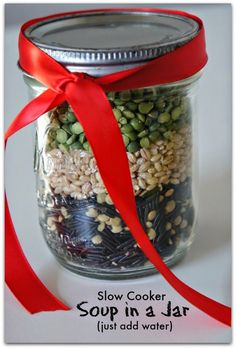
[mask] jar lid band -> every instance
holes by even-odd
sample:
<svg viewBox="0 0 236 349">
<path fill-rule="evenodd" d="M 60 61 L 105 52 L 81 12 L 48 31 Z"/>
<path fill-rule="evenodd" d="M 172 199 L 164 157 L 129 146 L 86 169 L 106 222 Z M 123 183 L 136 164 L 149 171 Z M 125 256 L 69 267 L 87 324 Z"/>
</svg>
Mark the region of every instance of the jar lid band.
<svg viewBox="0 0 236 349">
<path fill-rule="evenodd" d="M 17 116 L 6 132 L 5 140 L 21 129 L 58 105 L 65 101 L 69 103 L 82 126 L 90 144 L 102 178 L 108 192 L 113 202 L 135 239 L 146 256 L 176 291 L 187 300 L 205 313 L 229 326 L 231 322 L 231 309 L 199 293 L 178 279 L 162 260 L 147 236 L 138 218 L 126 151 L 118 124 L 104 90 L 133 88 L 178 80 L 192 75 L 198 71 L 206 64 L 207 58 L 205 47 L 204 30 L 202 22 L 194 16 L 185 13 L 183 14 L 198 21 L 200 28 L 198 35 L 185 45 L 140 67 L 98 78 L 94 78 L 82 73 L 72 73 L 36 46 L 25 37 L 24 32 L 28 26 L 40 20 L 32 20 L 23 25 L 20 35 L 19 45 L 20 51 L 20 65 L 27 72 L 46 85 L 48 89 L 29 103 Z M 18 299 L 29 312 L 34 313 L 41 311 L 60 310 L 68 310 L 69 308 L 52 295 L 37 277 L 31 268 L 24 255 L 16 235 L 6 200 L 6 280 L 9 287 Z M 162 73 L 161 68 L 172 70 Z M 177 13 L 181 15 L 180 11 L 170 11 Z M 148 9 L 137 9 L 142 12 Z M 155 8 L 151 11 L 160 11 Z"/>
<path fill-rule="evenodd" d="M 121 72 L 108 74 L 102 77 L 101 84 L 104 82 L 104 88 L 112 90 L 116 89 L 119 90 L 149 86 L 174 82 L 188 78 L 194 75 L 204 67 L 207 61 L 204 26 L 200 18 L 181 11 L 152 9 L 143 9 L 139 8 L 132 11 L 156 12 L 159 13 L 175 14 L 192 19 L 198 24 L 199 29 L 197 35 L 191 40 L 174 50 L 131 69 L 125 69 Z M 51 87 L 50 82 L 55 79 L 54 68 L 56 65 L 56 60 L 43 51 L 28 38 L 25 34 L 28 28 L 45 19 L 52 19 L 61 16 L 62 18 L 70 13 L 64 13 L 53 15 L 42 18 L 34 19 L 27 22 L 22 26 L 19 38 L 19 65 L 21 69 L 38 80 L 45 86 Z M 65 70 L 58 61 L 57 68 L 57 78 L 62 78 Z M 74 14 L 83 13 L 95 13 L 100 10 L 91 10 L 87 11 L 71 12 Z M 120 11 L 123 9 L 103 9 L 103 12 L 113 12 Z M 58 74 L 59 69 L 62 75 L 61 77 Z M 133 9 L 125 9 L 131 12 Z M 111 85 L 107 82 L 111 80 Z"/>
<path fill-rule="evenodd" d="M 45 52 L 59 62 L 67 66 L 75 67 L 80 65 L 84 67 L 89 66 L 95 66 L 104 69 L 104 66 L 109 66 L 111 72 L 115 65 L 132 65 L 152 59 L 165 54 L 190 41 L 193 37 L 197 35 L 199 28 L 198 22 L 192 18 L 169 11 L 153 11 L 149 9 L 138 11 L 138 9 L 126 10 L 119 9 L 110 11 L 99 9 L 101 10 L 91 11 L 76 12 L 51 16 L 40 20 L 28 26 L 25 32 L 25 36 Z"/>
</svg>

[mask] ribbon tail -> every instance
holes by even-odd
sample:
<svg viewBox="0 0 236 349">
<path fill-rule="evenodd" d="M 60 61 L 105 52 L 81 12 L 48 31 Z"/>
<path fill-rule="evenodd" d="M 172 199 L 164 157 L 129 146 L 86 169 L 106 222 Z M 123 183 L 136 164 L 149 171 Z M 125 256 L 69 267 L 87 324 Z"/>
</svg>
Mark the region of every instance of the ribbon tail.
<svg viewBox="0 0 236 349">
<path fill-rule="evenodd" d="M 59 300 L 47 289 L 34 272 L 27 260 L 20 245 L 14 228 L 10 213 L 6 196 L 5 197 L 5 279 L 8 286 L 15 296 L 26 309 L 32 314 L 43 311 L 69 310 L 69 307 L 64 304 Z M 18 115 L 8 129 L 5 135 L 5 142 L 7 143 L 8 138 L 20 129 L 34 121 L 40 116 L 50 110 L 64 101 L 64 97 L 63 94 L 59 95 L 49 89 L 28 104 Z"/>
<path fill-rule="evenodd" d="M 5 246 L 5 277 L 7 285 L 18 300 L 25 308 L 28 311 L 32 314 L 44 311 L 69 310 L 69 308 L 57 299 L 45 286 L 38 278 L 29 264 L 24 254 L 17 238 L 11 217 L 8 205 L 7 199 L 5 196 L 5 225 L 6 229 Z"/>
<path fill-rule="evenodd" d="M 125 148 L 119 127 L 106 96 L 102 88 L 91 80 L 87 79 L 79 81 L 79 83 L 71 83 L 67 85 L 66 92 L 67 99 L 82 126 L 93 151 L 101 176 L 108 192 L 114 204 L 118 210 L 122 218 L 129 228 L 133 236 L 146 256 L 176 291 L 192 304 L 210 316 L 223 323 L 230 326 L 231 322 L 231 310 L 230 308 L 207 297 L 196 291 L 187 285 L 175 276 L 163 261 L 147 236 L 138 218 L 127 156 Z"/>
<path fill-rule="evenodd" d="M 124 202 L 122 213 L 123 211 L 123 216 L 126 223 L 130 228 L 132 234 L 143 251 L 146 256 L 172 287 L 189 302 L 196 307 L 213 318 L 223 323 L 228 326 L 231 326 L 231 308 L 220 303 L 202 294 L 190 287 L 174 275 L 174 274 L 163 261 L 160 256 L 147 237 L 140 223 L 137 215 L 129 216 L 124 209 L 125 205 Z M 126 211 L 128 208 L 126 205 Z"/>
</svg>

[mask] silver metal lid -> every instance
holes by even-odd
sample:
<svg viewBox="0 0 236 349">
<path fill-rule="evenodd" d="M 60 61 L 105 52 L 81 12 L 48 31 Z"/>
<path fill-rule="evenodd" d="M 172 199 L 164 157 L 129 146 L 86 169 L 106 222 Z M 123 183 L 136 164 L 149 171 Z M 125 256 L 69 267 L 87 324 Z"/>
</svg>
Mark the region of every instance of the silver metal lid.
<svg viewBox="0 0 236 349">
<path fill-rule="evenodd" d="M 143 12 L 126 10 L 111 12 L 106 12 L 102 11 L 67 15 L 62 17 L 60 16 L 45 20 L 31 26 L 25 31 L 25 35 L 39 47 L 52 57 L 59 62 L 68 66 L 105 66 L 127 64 L 135 64 L 149 60 L 165 54 L 173 50 L 191 40 L 198 32 L 198 23 L 187 17 L 163 13 Z"/>
</svg>

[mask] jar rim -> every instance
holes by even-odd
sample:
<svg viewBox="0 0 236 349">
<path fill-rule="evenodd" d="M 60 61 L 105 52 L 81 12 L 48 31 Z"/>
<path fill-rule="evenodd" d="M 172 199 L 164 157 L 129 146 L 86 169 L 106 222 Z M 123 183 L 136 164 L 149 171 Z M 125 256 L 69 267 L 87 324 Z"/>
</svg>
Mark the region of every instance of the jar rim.
<svg viewBox="0 0 236 349">
<path fill-rule="evenodd" d="M 160 86 L 165 87 L 175 87 L 176 85 L 180 86 L 181 85 L 186 85 L 191 84 L 199 80 L 201 77 L 203 73 L 204 69 L 204 66 L 203 68 L 193 75 L 181 80 L 179 80 L 163 84 L 161 84 L 153 86 L 153 85 L 136 88 L 133 90 L 138 89 L 142 89 L 156 87 Z M 21 67 L 18 62 L 18 67 L 21 71 L 24 77 L 29 79 L 33 82 L 34 81 L 36 88 L 41 88 L 39 89 L 45 90 L 45 86 L 42 84 L 34 77 L 21 68 Z M 73 70 L 76 72 L 85 72 L 82 70 Z M 95 77 L 100 76 L 95 74 L 93 76 L 91 73 L 91 76 Z M 31 86 L 31 84 L 24 81 L 28 84 L 27 85 Z"/>
</svg>

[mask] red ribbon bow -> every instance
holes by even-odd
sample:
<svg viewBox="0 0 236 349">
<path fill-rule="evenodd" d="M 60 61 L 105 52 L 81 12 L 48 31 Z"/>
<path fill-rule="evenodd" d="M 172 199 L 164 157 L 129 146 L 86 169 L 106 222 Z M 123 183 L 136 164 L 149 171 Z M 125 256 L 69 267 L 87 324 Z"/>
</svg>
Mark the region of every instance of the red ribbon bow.
<svg viewBox="0 0 236 349">
<path fill-rule="evenodd" d="M 65 101 L 69 103 L 82 126 L 93 151 L 102 179 L 111 198 L 118 211 L 145 255 L 176 291 L 192 304 L 207 314 L 227 325 L 231 325 L 231 308 L 215 301 L 201 294 L 178 279 L 162 260 L 147 236 L 138 218 L 126 151 L 118 124 L 106 95 L 104 91 L 124 90 L 173 82 L 187 78 L 195 74 L 203 68 L 207 61 L 203 23 L 198 17 L 179 11 L 139 8 L 135 9 L 103 9 L 103 11 L 118 11 L 122 10 L 137 11 L 162 12 L 188 17 L 198 22 L 199 26 L 199 33 L 188 43 L 167 54 L 138 67 L 97 78 L 91 77 L 83 73 L 72 73 L 33 44 L 24 34 L 25 28 L 44 19 L 58 17 L 59 14 L 29 21 L 22 26 L 19 38 L 20 65 L 22 69 L 49 88 L 25 106 L 10 126 L 5 135 L 5 140 L 22 128 Z M 6 282 L 16 297 L 30 313 L 55 310 L 67 310 L 70 309 L 51 294 L 38 278 L 30 266 L 25 257 L 17 238 L 6 200 L 6 243 L 5 256 Z M 74 14 L 101 11 L 100 10 L 74 12 Z M 63 13 L 59 16 L 67 15 L 72 13 Z"/>
</svg>

